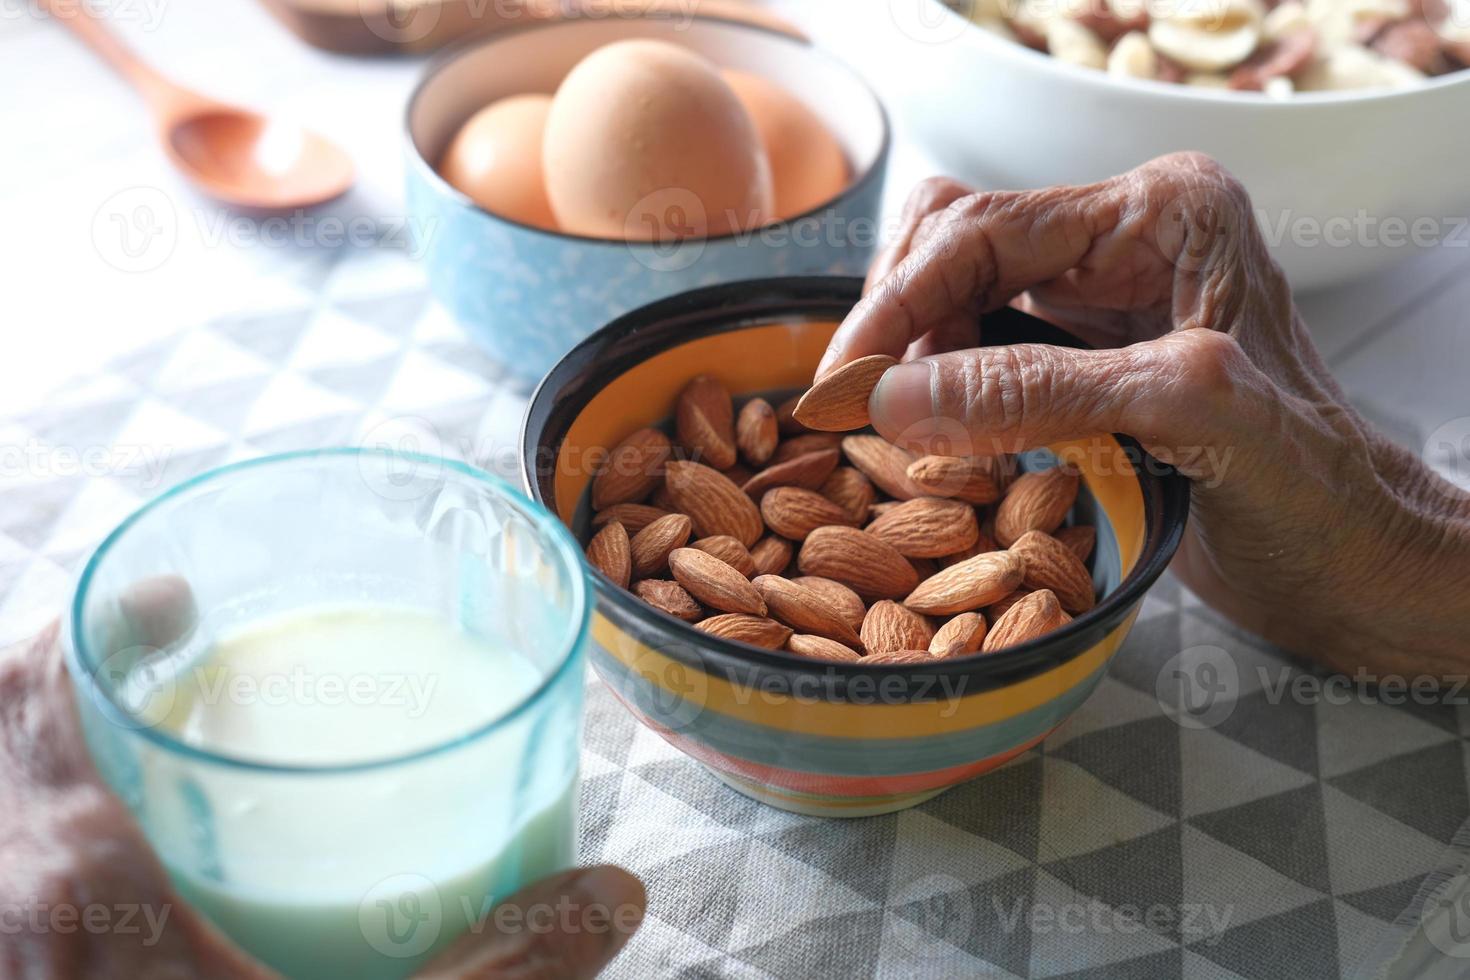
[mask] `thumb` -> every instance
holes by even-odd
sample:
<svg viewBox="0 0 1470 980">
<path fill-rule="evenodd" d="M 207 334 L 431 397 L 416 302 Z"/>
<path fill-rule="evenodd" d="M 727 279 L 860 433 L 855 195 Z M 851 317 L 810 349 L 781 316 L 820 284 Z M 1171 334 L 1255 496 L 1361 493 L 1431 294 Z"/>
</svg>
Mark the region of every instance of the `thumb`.
<svg viewBox="0 0 1470 980">
<path fill-rule="evenodd" d="M 614 866 L 598 866 L 573 870 L 537 882 L 498 905 L 490 916 L 491 931 L 463 936 L 416 977 L 423 980 L 591 980 L 616 956 L 641 923 L 646 907 L 646 892 L 636 877 Z"/>
<path fill-rule="evenodd" d="M 874 391 L 869 406 L 874 426 L 885 438 L 918 453 L 984 456 L 1019 452 L 1065 440 L 1118 431 L 1135 437 L 1153 454 L 1192 475 L 1199 451 L 1216 446 L 1239 445 L 1249 423 L 1239 394 L 1250 387 L 1257 373 L 1228 334 L 1189 328 L 1149 342 L 1111 350 L 1080 350 L 1035 344 L 965 350 L 904 363 L 887 371 Z"/>
</svg>

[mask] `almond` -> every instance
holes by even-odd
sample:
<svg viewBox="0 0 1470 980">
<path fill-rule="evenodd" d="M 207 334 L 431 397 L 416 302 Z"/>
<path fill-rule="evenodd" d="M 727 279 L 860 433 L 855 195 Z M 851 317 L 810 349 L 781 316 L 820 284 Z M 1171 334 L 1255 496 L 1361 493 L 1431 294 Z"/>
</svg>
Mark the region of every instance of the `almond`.
<svg viewBox="0 0 1470 980">
<path fill-rule="evenodd" d="M 904 556 L 914 558 L 937 558 L 964 550 L 978 541 L 979 530 L 973 507 L 965 502 L 931 497 L 920 497 L 903 503 L 877 517 L 865 530 L 892 545 Z"/>
<path fill-rule="evenodd" d="M 746 643 L 772 650 L 780 650 L 793 633 L 790 629 L 773 620 L 759 616 L 740 614 L 723 614 L 695 623 L 695 629 L 729 640 Z"/>
<path fill-rule="evenodd" d="M 899 362 L 889 355 L 875 354 L 852 361 L 828 373 L 802 396 L 793 413 L 794 419 L 809 428 L 824 431 L 848 431 L 860 429 L 870 424 L 868 402 L 873 390 L 884 373 Z"/>
<path fill-rule="evenodd" d="M 842 435 L 834 433 L 808 433 L 784 439 L 778 446 L 769 462 L 772 466 L 809 453 L 830 449 L 841 449 Z"/>
<path fill-rule="evenodd" d="M 808 575 L 792 579 L 792 581 L 814 592 L 838 614 L 852 629 L 855 633 L 860 630 L 866 614 L 866 607 L 862 599 L 849 587 L 829 578 Z"/>
<path fill-rule="evenodd" d="M 1079 559 L 1085 563 L 1089 558 L 1095 546 L 1096 538 L 1096 528 L 1086 525 L 1077 525 L 1058 529 L 1053 536 L 1076 554 Z"/>
<path fill-rule="evenodd" d="M 786 649 L 791 652 L 803 656 L 824 661 L 856 663 L 860 660 L 858 653 L 845 645 L 821 636 L 802 634 L 793 634 L 787 642 Z"/>
<path fill-rule="evenodd" d="M 605 465 L 597 474 L 592 482 L 591 505 L 594 510 L 600 511 L 618 504 L 639 502 L 652 493 L 662 479 L 665 465 L 671 454 L 672 446 L 667 435 L 657 429 L 643 428 L 628 436 L 612 450 Z"/>
<path fill-rule="evenodd" d="M 839 467 L 833 471 L 818 489 L 825 497 L 842 507 L 854 524 L 860 524 L 868 520 L 868 511 L 875 499 L 875 490 L 870 480 L 854 467 Z"/>
<path fill-rule="evenodd" d="M 615 521 L 623 524 L 629 534 L 637 534 L 654 521 L 669 515 L 670 511 L 644 504 L 622 503 L 597 512 L 592 519 L 592 527 L 598 528 Z"/>
<path fill-rule="evenodd" d="M 928 647 L 930 654 L 940 658 L 964 656 L 978 651 L 987 633 L 987 624 L 984 616 L 976 612 L 967 612 L 954 617 L 941 626 L 935 633 Z"/>
<path fill-rule="evenodd" d="M 785 400 L 776 407 L 776 411 L 779 431 L 784 435 L 797 435 L 808 431 L 805 426 L 795 420 L 794 415 L 795 408 L 799 403 L 801 395 L 797 395 Z"/>
<path fill-rule="evenodd" d="M 1060 527 L 1075 502 L 1079 487 L 1079 477 L 1075 471 L 1059 466 L 1050 469 L 1024 473 L 1014 481 L 996 510 L 995 537 L 1002 546 L 1008 547 L 1028 531 L 1040 530 L 1049 534 Z"/>
<path fill-rule="evenodd" d="M 729 565 L 702 551 L 690 548 L 679 548 L 669 555 L 669 565 L 675 579 L 698 600 L 706 605 L 724 612 L 745 613 L 763 616 L 767 613 L 766 605 L 753 585 L 741 574 Z"/>
<path fill-rule="evenodd" d="M 974 505 L 987 505 L 1001 498 L 1001 487 L 995 473 L 996 468 L 994 459 L 982 457 L 951 457 L 931 455 L 917 459 L 907 468 L 906 475 L 915 485 L 931 496 L 958 499 Z"/>
<path fill-rule="evenodd" d="M 717 470 L 727 469 L 736 463 L 736 450 L 733 407 L 730 394 L 720 382 L 707 373 L 697 376 L 686 385 L 677 399 L 675 415 L 676 431 L 680 443 L 700 460 Z"/>
<path fill-rule="evenodd" d="M 1024 563 L 1023 583 L 1026 588 L 1037 590 L 1049 590 L 1055 594 L 1063 609 L 1074 614 L 1084 612 L 1092 608 L 1096 601 L 1094 585 L 1087 568 L 1072 550 L 1052 536 L 1041 531 L 1030 531 L 1023 535 L 1009 549 L 1011 553 L 1020 556 Z"/>
<path fill-rule="evenodd" d="M 799 553 L 798 566 L 803 574 L 830 578 L 848 586 L 861 596 L 875 598 L 896 598 L 912 591 L 918 580 L 913 568 L 891 545 L 856 528 L 835 524 L 817 528 L 808 535 Z"/>
<path fill-rule="evenodd" d="M 792 543 L 775 535 L 768 535 L 749 550 L 756 574 L 783 574 L 791 564 L 794 552 Z"/>
<path fill-rule="evenodd" d="M 749 550 L 738 540 L 726 534 L 704 538 L 693 542 L 690 546 L 707 553 L 730 565 L 747 578 L 753 577 L 757 572 Z"/>
<path fill-rule="evenodd" d="M 934 615 L 949 615 L 978 609 L 993 603 L 1021 585 L 1024 563 L 1019 555 L 999 551 L 979 555 L 946 568 L 918 585 L 904 600 L 905 605 L 917 612 Z"/>
<path fill-rule="evenodd" d="M 756 467 L 764 466 L 774 453 L 779 440 L 779 431 L 775 411 L 766 399 L 756 397 L 747 401 L 740 411 L 736 423 L 736 446 L 747 462 Z"/>
<path fill-rule="evenodd" d="M 1030 594 L 1030 590 L 1022 588 L 1012 592 L 986 608 L 987 617 L 992 624 L 998 621 L 1009 609 L 1026 596 Z"/>
<path fill-rule="evenodd" d="M 995 622 L 982 645 L 982 651 L 988 653 L 1030 641 L 1046 634 L 1070 622 L 1070 618 L 1062 609 L 1055 595 L 1047 589 L 1027 594 Z"/>
<path fill-rule="evenodd" d="M 630 540 L 623 524 L 614 521 L 609 523 L 593 537 L 586 549 L 587 561 L 621 588 L 627 589 L 631 576 Z"/>
<path fill-rule="evenodd" d="M 900 501 L 925 495 L 922 489 L 913 484 L 907 476 L 907 468 L 916 460 L 913 454 L 875 435 L 855 435 L 846 437 L 842 440 L 842 449 L 849 461 L 866 475 L 877 487 Z"/>
<path fill-rule="evenodd" d="M 814 490 L 822 485 L 838 464 L 840 456 L 838 449 L 825 449 L 802 455 L 768 467 L 753 475 L 742 487 L 745 493 L 758 501 L 767 490 L 780 486 L 795 486 Z"/>
<path fill-rule="evenodd" d="M 760 513 L 755 504 L 740 488 L 719 472 L 700 463 L 674 460 L 668 464 L 666 470 L 666 489 L 676 510 L 688 515 L 693 522 L 695 532 L 701 537 L 729 535 L 748 547 L 754 544 L 764 531 Z"/>
<path fill-rule="evenodd" d="M 818 635 L 855 647 L 861 642 L 859 636 L 837 611 L 825 603 L 819 594 L 784 578 L 774 575 L 760 575 L 752 583 L 765 601 L 769 616 L 802 633 Z"/>
<path fill-rule="evenodd" d="M 849 523 L 849 518 L 843 509 L 815 491 L 797 487 L 777 487 L 767 492 L 761 499 L 760 512 L 767 526 L 778 535 L 794 541 L 804 540 L 812 531 L 825 526 Z"/>
<path fill-rule="evenodd" d="M 869 653 L 928 648 L 934 634 L 933 629 L 924 617 L 890 600 L 880 600 L 869 609 L 862 625 L 861 641 Z"/>
<path fill-rule="evenodd" d="M 650 578 L 666 566 L 669 553 L 687 543 L 692 530 L 692 521 L 684 514 L 671 514 L 652 523 L 631 539 L 630 550 L 633 574 L 637 578 Z"/>
<path fill-rule="evenodd" d="M 691 623 L 700 619 L 703 614 L 702 608 L 683 587 L 672 581 L 648 579 L 634 583 L 633 592 L 646 603 L 672 616 Z"/>
<path fill-rule="evenodd" d="M 860 662 L 864 664 L 881 665 L 899 665 L 930 664 L 937 660 L 926 650 L 906 650 L 902 651 L 888 651 L 864 656 Z"/>
</svg>

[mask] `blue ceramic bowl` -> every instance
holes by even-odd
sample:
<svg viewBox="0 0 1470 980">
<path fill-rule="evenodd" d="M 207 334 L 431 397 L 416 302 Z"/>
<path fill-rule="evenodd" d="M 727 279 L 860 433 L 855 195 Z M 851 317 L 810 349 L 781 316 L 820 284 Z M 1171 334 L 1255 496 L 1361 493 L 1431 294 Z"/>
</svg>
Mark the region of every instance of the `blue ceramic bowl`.
<svg viewBox="0 0 1470 980">
<path fill-rule="evenodd" d="M 868 86 L 850 69 L 804 41 L 764 27 L 696 16 L 687 21 L 653 18 L 611 18 L 556 21 L 504 33 L 460 47 L 432 64 L 409 101 L 408 202 L 416 239 L 435 296 L 491 355 L 528 380 L 538 378 L 598 327 L 645 304 L 701 286 L 768 277 L 822 274 L 862 275 L 879 240 L 878 219 L 890 142 L 887 114 Z M 609 43 L 632 38 L 662 39 L 687 46 L 720 66 L 750 71 L 780 83 L 820 115 L 847 152 L 853 176 L 843 194 L 810 212 L 756 231 L 668 244 L 587 238 L 531 227 L 485 211 L 443 180 L 434 168 L 459 126 L 484 105 L 511 94 L 555 91 L 563 77 L 588 53 Z"/>
</svg>

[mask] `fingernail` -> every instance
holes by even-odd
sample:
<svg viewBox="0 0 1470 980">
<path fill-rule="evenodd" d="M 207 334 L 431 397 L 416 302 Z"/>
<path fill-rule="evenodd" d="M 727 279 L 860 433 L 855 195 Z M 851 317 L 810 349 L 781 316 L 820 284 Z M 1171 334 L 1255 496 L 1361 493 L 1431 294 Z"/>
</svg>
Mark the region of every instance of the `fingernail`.
<svg viewBox="0 0 1470 980">
<path fill-rule="evenodd" d="M 932 419 L 935 414 L 932 392 L 932 367 L 928 361 L 920 360 L 902 363 L 888 370 L 881 378 L 870 399 L 870 415 L 876 428 L 881 432 L 896 433 L 909 430 L 916 424 Z"/>
</svg>

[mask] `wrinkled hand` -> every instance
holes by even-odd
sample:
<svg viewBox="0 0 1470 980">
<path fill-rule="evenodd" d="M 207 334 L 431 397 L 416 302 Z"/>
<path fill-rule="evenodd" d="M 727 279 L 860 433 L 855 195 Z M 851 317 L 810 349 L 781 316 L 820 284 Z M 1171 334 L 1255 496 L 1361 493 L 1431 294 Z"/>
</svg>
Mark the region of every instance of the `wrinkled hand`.
<svg viewBox="0 0 1470 980">
<path fill-rule="evenodd" d="M 932 180 L 918 187 L 907 206 L 902 233 L 871 270 L 868 293 L 839 330 L 818 374 L 860 356 L 884 352 L 910 361 L 886 373 L 869 403 L 874 424 L 884 436 L 917 451 L 941 449 L 930 441 L 963 425 L 977 454 L 1019 451 L 1075 437 L 1122 431 L 1196 481 L 1189 533 L 1174 566 L 1187 585 L 1235 621 L 1281 645 L 1342 670 L 1448 675 L 1469 669 L 1470 501 L 1410 454 L 1387 442 L 1353 411 L 1321 360 L 1255 225 L 1248 197 L 1238 183 L 1206 156 L 1183 154 L 1159 159 L 1099 185 L 979 194 L 949 180 Z M 1099 349 L 1084 351 L 1037 345 L 976 349 L 978 316 L 1010 303 L 1052 321 Z"/>
<path fill-rule="evenodd" d="M 0 976 L 22 978 L 95 977 L 241 980 L 276 976 L 249 957 L 179 898 L 126 806 L 106 788 L 90 760 L 81 735 L 73 695 L 53 626 L 29 646 L 0 653 Z M 594 977 L 628 940 L 621 930 L 583 930 L 572 936 L 525 929 L 466 935 L 432 963 L 422 976 L 511 980 L 558 980 Z M 642 885 L 617 868 L 598 867 L 559 874 L 529 887 L 507 901 L 525 907 L 556 904 L 564 896 L 581 907 L 645 907 Z M 52 919 L 53 910 L 115 909 L 121 906 L 146 909 L 115 928 L 87 929 L 76 919 Z"/>
</svg>

